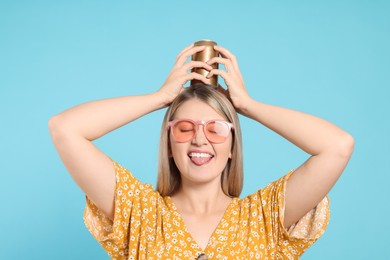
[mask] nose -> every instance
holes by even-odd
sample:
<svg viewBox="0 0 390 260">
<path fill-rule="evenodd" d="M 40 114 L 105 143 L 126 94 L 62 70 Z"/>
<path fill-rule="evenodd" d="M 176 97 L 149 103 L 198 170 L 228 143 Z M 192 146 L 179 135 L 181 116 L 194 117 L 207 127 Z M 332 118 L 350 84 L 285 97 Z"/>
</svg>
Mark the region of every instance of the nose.
<svg viewBox="0 0 390 260">
<path fill-rule="evenodd" d="M 202 144 L 207 144 L 208 141 L 204 133 L 203 125 L 199 125 L 198 124 L 196 133 L 195 135 L 191 142 L 193 144 L 199 146 L 204 145 Z"/>
</svg>

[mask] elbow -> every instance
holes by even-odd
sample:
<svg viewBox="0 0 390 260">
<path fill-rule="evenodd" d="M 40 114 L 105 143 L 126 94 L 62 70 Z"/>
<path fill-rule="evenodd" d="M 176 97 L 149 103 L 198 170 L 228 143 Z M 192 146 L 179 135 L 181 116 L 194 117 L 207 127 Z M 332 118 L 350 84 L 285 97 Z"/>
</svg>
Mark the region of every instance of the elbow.
<svg viewBox="0 0 390 260">
<path fill-rule="evenodd" d="M 67 117 L 62 115 L 61 113 L 50 118 L 48 122 L 48 127 L 50 135 L 54 143 L 70 136 L 80 136 L 91 141 L 93 140 L 85 137 L 81 134 L 80 133 L 72 123 L 72 122 L 67 119 Z"/>
<path fill-rule="evenodd" d="M 353 136 L 348 133 L 345 132 L 340 138 L 336 146 L 337 151 L 340 156 L 346 158 L 350 158 L 353 152 L 354 148 L 354 140 Z"/>
<path fill-rule="evenodd" d="M 56 115 L 52 117 L 51 117 L 48 122 L 48 125 L 49 131 L 53 130 L 58 124 L 59 119 L 57 118 L 60 116 Z"/>
<path fill-rule="evenodd" d="M 51 117 L 48 122 L 48 128 L 51 136 L 53 140 L 57 139 L 65 130 L 65 125 L 60 115 L 56 115 L 52 117 Z"/>
<path fill-rule="evenodd" d="M 50 132 L 52 132 L 60 128 L 61 120 L 59 115 L 54 115 L 56 116 L 51 117 L 48 122 L 48 127 Z"/>
</svg>

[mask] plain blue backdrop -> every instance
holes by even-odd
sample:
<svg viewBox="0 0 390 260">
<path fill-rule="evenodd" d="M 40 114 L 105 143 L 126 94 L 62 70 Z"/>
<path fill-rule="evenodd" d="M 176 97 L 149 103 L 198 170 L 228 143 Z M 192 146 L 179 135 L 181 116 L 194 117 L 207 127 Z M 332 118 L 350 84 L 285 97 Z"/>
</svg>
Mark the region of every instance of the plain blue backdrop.
<svg viewBox="0 0 390 260">
<path fill-rule="evenodd" d="M 390 13 L 390 1 L 240 1 L 109 1 L 10 1 L 0 0 L 0 106 L 1 214 L 0 259 L 108 259 L 107 255 L 85 228 L 82 217 L 85 204 L 84 195 L 68 175 L 51 142 L 47 126 L 50 117 L 80 103 L 104 98 L 153 92 L 157 90 L 165 80 L 178 53 L 186 46 L 199 39 L 213 39 L 237 56 L 249 93 L 257 100 L 310 113 L 331 121 L 351 133 L 355 139 L 355 152 L 343 175 L 330 193 L 331 203 L 331 219 L 327 231 L 304 255 L 301 259 L 390 259 L 388 248 L 390 159 L 389 123 Z M 245 182 L 242 197 L 251 193 L 304 162 L 309 156 L 265 127 L 241 116 L 244 138 Z M 159 130 L 165 109 L 146 116 L 97 140 L 95 144 L 111 157 L 131 170 L 143 182 L 155 184 Z"/>
</svg>

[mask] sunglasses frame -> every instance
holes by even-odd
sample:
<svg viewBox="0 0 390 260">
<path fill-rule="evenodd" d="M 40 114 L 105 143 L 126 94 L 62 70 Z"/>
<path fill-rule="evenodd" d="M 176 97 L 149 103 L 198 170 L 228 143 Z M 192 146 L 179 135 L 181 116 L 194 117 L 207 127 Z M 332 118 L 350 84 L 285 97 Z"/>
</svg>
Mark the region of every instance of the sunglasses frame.
<svg viewBox="0 0 390 260">
<path fill-rule="evenodd" d="M 234 130 L 234 128 L 233 124 L 227 121 L 219 119 L 213 119 L 205 121 L 204 120 L 200 120 L 182 119 L 178 119 L 170 121 L 169 121 L 167 126 L 170 130 L 172 134 L 173 138 L 174 136 L 174 135 L 172 131 L 173 126 L 179 122 L 184 121 L 191 122 L 195 126 L 195 130 L 193 135 L 189 140 L 185 141 L 178 141 L 175 139 L 176 142 L 183 143 L 193 140 L 193 139 L 196 135 L 198 130 L 198 126 L 201 125 L 203 126 L 203 132 L 205 136 L 210 143 L 221 143 L 225 142 L 228 136 L 226 136 L 225 140 L 222 142 L 214 142 L 209 139 L 205 130 L 206 129 L 206 125 L 212 122 L 220 122 L 225 124 L 228 128 L 228 130 L 229 134 L 233 128 Z"/>
</svg>

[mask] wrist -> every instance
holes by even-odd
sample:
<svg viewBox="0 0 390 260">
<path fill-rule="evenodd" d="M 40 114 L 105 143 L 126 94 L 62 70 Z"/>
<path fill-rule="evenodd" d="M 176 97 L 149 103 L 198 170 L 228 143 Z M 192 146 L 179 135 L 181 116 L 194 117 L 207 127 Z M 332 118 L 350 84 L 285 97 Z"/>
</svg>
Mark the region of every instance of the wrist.
<svg viewBox="0 0 390 260">
<path fill-rule="evenodd" d="M 159 91 L 154 92 L 151 94 L 157 101 L 159 105 L 157 105 L 161 108 L 163 108 L 169 106 L 172 101 L 172 98 L 168 95 L 162 91 L 161 90 L 157 90 Z"/>
<path fill-rule="evenodd" d="M 245 97 L 247 98 L 241 99 L 239 104 L 237 104 L 236 108 L 237 112 L 238 112 L 243 115 L 247 117 L 249 117 L 253 101 L 254 102 L 256 101 L 249 96 Z"/>
</svg>

